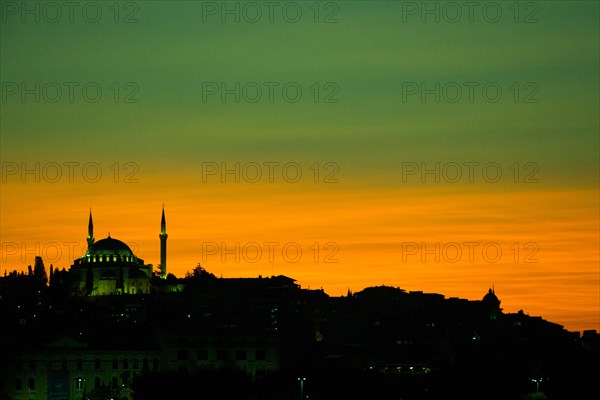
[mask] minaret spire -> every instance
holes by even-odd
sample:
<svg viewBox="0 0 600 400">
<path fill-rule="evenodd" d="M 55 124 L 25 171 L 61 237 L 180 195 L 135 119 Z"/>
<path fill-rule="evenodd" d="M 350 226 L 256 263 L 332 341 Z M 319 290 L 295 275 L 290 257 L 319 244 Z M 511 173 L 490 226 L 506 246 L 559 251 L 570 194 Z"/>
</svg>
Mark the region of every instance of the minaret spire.
<svg viewBox="0 0 600 400">
<path fill-rule="evenodd" d="M 161 227 L 161 234 L 165 234 L 166 232 L 166 223 L 164 209 L 164 203 L 163 206 L 162 210 Z"/>
<path fill-rule="evenodd" d="M 167 273 L 167 263 L 166 259 L 167 251 L 167 240 L 168 236 L 166 232 L 166 222 L 164 209 L 164 205 L 163 203 L 161 222 L 161 233 L 159 234 L 160 242 L 160 277 L 165 280 Z"/>
<path fill-rule="evenodd" d="M 92 212 L 90 207 L 89 221 L 88 224 L 88 234 L 87 238 L 88 248 L 94 243 L 95 239 L 93 233 L 93 225 Z"/>
</svg>

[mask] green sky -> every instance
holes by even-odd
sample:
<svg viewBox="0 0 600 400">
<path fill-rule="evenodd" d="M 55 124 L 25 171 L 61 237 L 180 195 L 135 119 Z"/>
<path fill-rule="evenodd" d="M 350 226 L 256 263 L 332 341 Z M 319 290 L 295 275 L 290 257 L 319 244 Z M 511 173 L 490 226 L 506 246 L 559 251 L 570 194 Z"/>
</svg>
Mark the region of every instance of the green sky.
<svg viewBox="0 0 600 400">
<path fill-rule="evenodd" d="M 136 10 L 126 2 L 120 3 L 120 18 L 133 11 L 138 23 L 114 23 L 109 3 L 101 2 L 103 14 L 98 23 L 87 23 L 76 9 L 73 23 L 64 15 L 59 23 L 35 22 L 28 16 L 24 24 L 20 15 L 5 15 L 1 34 L 2 83 L 97 82 L 104 91 L 99 103 L 85 103 L 76 88 L 74 103 L 66 102 L 66 91 L 57 103 L 21 101 L 18 93 L 2 103 L 2 159 L 127 159 L 132 156 L 150 172 L 169 159 L 168 165 L 193 166 L 201 159 L 222 160 L 270 160 L 274 159 L 337 160 L 346 174 L 380 176 L 384 185 L 387 173 L 394 174 L 402 161 L 495 161 L 508 166 L 515 161 L 539 163 L 546 185 L 596 185 L 598 166 L 598 2 L 537 2 L 535 10 L 521 5 L 518 24 L 509 2 L 501 2 L 502 17 L 498 23 L 486 22 L 478 8 L 471 23 L 465 14 L 459 23 L 444 22 L 443 10 L 439 24 L 429 15 L 423 24 L 420 15 L 403 15 L 404 2 L 382 1 L 320 2 L 321 19 L 332 11 L 338 23 L 314 23 L 313 2 L 297 2 L 304 14 L 298 23 L 286 22 L 276 7 L 273 24 L 264 16 L 258 23 L 237 22 L 230 15 L 224 24 L 219 15 L 203 16 L 203 2 L 138 1 Z M 304 90 L 299 103 L 286 103 L 277 90 L 274 103 L 266 102 L 266 90 L 258 103 L 221 101 L 218 95 L 202 101 L 203 82 L 233 83 L 298 82 Z M 418 94 L 402 101 L 403 82 L 434 84 L 458 83 L 465 90 L 460 101 L 435 103 L 430 95 L 423 104 Z M 474 102 L 469 102 L 463 82 L 496 83 L 504 90 L 498 103 L 487 102 L 476 88 Z M 112 83 L 136 82 L 138 104 L 113 103 Z M 314 103 L 309 87 L 316 81 L 322 89 L 328 81 L 337 85 L 336 104 Z M 534 87 L 523 88 L 528 81 L 535 84 L 537 104 L 521 102 Z M 515 81 L 520 85 L 520 102 L 513 101 Z M 528 14 L 538 22 L 522 23 Z"/>
</svg>

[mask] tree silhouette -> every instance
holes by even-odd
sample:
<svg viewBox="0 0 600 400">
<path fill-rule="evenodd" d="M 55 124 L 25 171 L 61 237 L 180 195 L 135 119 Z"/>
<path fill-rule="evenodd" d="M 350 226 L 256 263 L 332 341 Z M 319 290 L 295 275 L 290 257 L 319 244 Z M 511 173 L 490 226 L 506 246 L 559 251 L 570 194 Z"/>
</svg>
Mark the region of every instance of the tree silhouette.
<svg viewBox="0 0 600 400">
<path fill-rule="evenodd" d="M 44 263 L 41 257 L 36 255 L 33 273 L 34 277 L 43 285 L 47 285 L 48 281 L 48 277 L 45 268 Z"/>
<path fill-rule="evenodd" d="M 193 270 L 191 274 L 188 271 L 186 274 L 186 278 L 205 279 L 216 279 L 216 277 L 214 274 L 210 273 L 203 268 L 199 262 L 196 267 Z"/>
</svg>

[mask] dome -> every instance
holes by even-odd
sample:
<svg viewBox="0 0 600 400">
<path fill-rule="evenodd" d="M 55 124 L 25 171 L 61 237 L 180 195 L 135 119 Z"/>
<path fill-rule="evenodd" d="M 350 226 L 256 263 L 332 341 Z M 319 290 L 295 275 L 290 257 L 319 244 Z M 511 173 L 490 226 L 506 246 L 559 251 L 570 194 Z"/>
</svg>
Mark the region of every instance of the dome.
<svg viewBox="0 0 600 400">
<path fill-rule="evenodd" d="M 488 293 L 484 296 L 482 300 L 484 304 L 494 305 L 496 306 L 500 304 L 500 301 L 493 291 L 493 289 L 489 289 Z"/>
<path fill-rule="evenodd" d="M 99 256 L 114 255 L 123 257 L 133 256 L 133 253 L 129 246 L 123 242 L 117 239 L 114 239 L 109 236 L 109 237 L 98 241 L 92 244 L 86 252 L 86 256 Z"/>
</svg>

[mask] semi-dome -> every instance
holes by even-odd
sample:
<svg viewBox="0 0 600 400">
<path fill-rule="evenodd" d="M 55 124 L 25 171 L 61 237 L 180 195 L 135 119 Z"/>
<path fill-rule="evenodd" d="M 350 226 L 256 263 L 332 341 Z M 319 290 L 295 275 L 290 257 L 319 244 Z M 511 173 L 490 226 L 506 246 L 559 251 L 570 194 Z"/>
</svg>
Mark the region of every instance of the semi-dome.
<svg viewBox="0 0 600 400">
<path fill-rule="evenodd" d="M 111 256 L 130 257 L 134 255 L 132 251 L 128 245 L 121 241 L 117 239 L 111 238 L 110 236 L 92 244 L 88 249 L 85 256 Z"/>
</svg>

